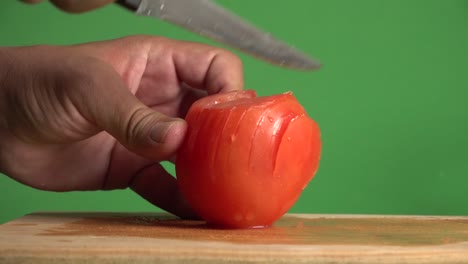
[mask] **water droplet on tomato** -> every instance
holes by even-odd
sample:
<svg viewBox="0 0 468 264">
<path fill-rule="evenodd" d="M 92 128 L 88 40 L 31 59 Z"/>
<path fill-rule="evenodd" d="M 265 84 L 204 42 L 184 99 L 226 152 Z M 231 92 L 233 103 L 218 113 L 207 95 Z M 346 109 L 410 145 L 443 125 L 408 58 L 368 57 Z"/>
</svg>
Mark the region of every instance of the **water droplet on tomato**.
<svg viewBox="0 0 468 264">
<path fill-rule="evenodd" d="M 291 140 L 291 137 L 287 137 L 287 140 Z"/>
<path fill-rule="evenodd" d="M 274 120 L 274 118 L 270 116 L 268 116 L 268 120 L 271 122 L 275 121 Z"/>
</svg>

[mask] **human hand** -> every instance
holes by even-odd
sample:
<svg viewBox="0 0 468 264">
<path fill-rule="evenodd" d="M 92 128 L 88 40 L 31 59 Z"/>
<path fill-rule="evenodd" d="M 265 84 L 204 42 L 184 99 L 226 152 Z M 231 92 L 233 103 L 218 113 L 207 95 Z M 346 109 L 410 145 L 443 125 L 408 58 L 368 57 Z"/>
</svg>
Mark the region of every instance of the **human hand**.
<svg viewBox="0 0 468 264">
<path fill-rule="evenodd" d="M 158 207 L 181 217 L 194 217 L 193 211 L 184 203 L 177 187 L 176 180 L 158 163 L 174 156 L 186 133 L 185 113 L 194 101 L 205 95 L 243 89 L 242 66 L 240 60 L 229 52 L 211 46 L 156 37 L 136 36 L 115 40 L 71 46 L 39 46 L 15 48 L 0 48 L 0 160 L 0 171 L 22 183 L 43 190 L 58 191 L 114 189 L 130 188 Z"/>
<path fill-rule="evenodd" d="M 55 5 L 55 6 L 64 11 L 71 13 L 79 13 L 88 11 L 99 8 L 111 3 L 115 2 L 115 0 L 51 0 L 49 1 Z M 23 2 L 31 4 L 34 4 L 42 2 L 44 0 L 22 0 Z"/>
</svg>

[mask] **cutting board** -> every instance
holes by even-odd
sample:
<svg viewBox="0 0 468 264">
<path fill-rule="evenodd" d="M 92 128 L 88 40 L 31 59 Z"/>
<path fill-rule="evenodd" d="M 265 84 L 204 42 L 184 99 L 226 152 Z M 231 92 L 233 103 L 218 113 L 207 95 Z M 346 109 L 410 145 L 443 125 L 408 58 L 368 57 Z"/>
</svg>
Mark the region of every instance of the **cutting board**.
<svg viewBox="0 0 468 264">
<path fill-rule="evenodd" d="M 468 263 L 468 217 L 406 216 L 342 215 L 287 214 L 272 227 L 260 229 L 230 230 L 213 228 L 200 221 L 181 220 L 167 214 L 155 213 L 80 213 L 34 213 L 0 226 L 0 263 L 257 263 Z"/>
</svg>

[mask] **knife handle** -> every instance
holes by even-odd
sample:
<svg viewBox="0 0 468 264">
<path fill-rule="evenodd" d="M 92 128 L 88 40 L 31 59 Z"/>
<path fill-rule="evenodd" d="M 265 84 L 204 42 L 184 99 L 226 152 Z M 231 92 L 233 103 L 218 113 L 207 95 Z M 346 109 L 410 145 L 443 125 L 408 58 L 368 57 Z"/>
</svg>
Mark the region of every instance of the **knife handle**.
<svg viewBox="0 0 468 264">
<path fill-rule="evenodd" d="M 117 0 L 116 3 L 127 9 L 131 10 L 132 11 L 136 11 L 139 7 L 142 1 L 143 0 Z"/>
</svg>

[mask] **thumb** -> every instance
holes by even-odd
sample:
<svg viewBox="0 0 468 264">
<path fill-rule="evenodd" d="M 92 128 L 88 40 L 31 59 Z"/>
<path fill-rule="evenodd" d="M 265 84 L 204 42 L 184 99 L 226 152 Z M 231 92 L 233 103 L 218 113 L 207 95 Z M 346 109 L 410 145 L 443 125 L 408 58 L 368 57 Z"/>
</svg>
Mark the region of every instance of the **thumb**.
<svg viewBox="0 0 468 264">
<path fill-rule="evenodd" d="M 185 135 L 187 128 L 186 122 L 182 119 L 169 117 L 150 108 L 145 105 L 134 96 L 126 86 L 117 72 L 111 67 L 105 64 L 99 62 L 90 67 L 89 62 L 87 67 L 81 67 L 78 69 L 88 68 L 86 74 L 78 74 L 80 82 L 86 84 L 75 90 L 81 91 L 75 98 L 80 109 L 79 110 L 97 126 L 110 134 L 129 150 L 142 156 L 154 160 L 165 160 L 174 155 L 181 144 Z"/>
<path fill-rule="evenodd" d="M 166 160 L 175 154 L 182 142 L 187 128 L 184 120 L 176 118 L 171 118 L 142 105 L 139 102 L 132 106 L 124 104 L 118 109 L 124 118 L 113 121 L 109 120 L 112 123 L 118 126 L 114 128 L 110 127 L 109 131 L 119 142 L 130 150 L 147 158 L 155 160 Z M 103 116 L 103 118 L 112 118 L 113 113 L 108 110 L 109 116 Z M 135 98 L 131 94 L 130 98 Z"/>
</svg>

